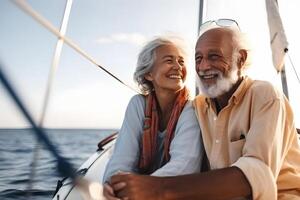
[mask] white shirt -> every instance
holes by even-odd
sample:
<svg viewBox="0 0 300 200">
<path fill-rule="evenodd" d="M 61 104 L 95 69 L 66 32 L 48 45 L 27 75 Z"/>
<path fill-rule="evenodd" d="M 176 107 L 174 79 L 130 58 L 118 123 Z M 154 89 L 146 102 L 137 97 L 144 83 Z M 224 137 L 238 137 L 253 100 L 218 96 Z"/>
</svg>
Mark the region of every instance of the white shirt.
<svg viewBox="0 0 300 200">
<path fill-rule="evenodd" d="M 185 106 L 178 120 L 175 131 L 173 140 L 171 141 L 170 148 L 170 160 L 163 166 L 163 143 L 166 131 L 159 132 L 158 137 L 159 156 L 155 159 L 155 164 L 158 169 L 151 175 L 156 176 L 174 176 L 199 172 L 203 155 L 203 147 L 200 134 L 200 128 L 195 115 L 195 112 L 190 101 L 188 101 Z M 113 154 L 106 168 L 103 178 L 103 182 L 108 181 L 110 177 L 119 171 L 138 173 L 138 164 L 140 153 L 141 138 L 143 131 L 145 103 L 145 97 L 141 95 L 134 95 L 131 99 L 127 107 L 124 120 L 115 145 Z"/>
</svg>

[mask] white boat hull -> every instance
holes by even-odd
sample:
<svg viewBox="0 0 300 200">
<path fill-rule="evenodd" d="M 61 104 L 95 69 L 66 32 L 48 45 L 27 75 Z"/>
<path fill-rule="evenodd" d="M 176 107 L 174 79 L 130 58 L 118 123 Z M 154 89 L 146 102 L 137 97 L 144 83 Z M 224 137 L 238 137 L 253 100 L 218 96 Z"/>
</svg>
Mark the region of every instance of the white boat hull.
<svg viewBox="0 0 300 200">
<path fill-rule="evenodd" d="M 78 172 L 83 173 L 83 177 L 87 180 L 91 181 L 92 182 L 96 182 L 102 184 L 102 180 L 105 168 L 109 159 L 111 156 L 113 149 L 113 148 L 115 141 L 115 137 L 114 139 L 103 146 L 103 150 L 100 151 L 100 150 L 95 153 L 91 156 L 90 156 L 88 160 L 83 163 L 78 170 Z M 70 178 L 66 178 L 68 179 L 63 180 L 62 186 L 59 189 L 53 198 L 53 200 L 85 200 L 82 196 L 82 192 L 79 191 L 77 187 L 74 187 Z"/>
</svg>

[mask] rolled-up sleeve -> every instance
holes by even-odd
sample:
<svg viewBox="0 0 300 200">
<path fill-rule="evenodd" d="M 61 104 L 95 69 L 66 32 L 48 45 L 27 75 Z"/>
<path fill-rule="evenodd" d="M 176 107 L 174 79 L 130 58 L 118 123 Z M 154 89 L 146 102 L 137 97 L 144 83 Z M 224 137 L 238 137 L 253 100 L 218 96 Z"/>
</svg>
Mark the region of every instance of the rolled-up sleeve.
<svg viewBox="0 0 300 200">
<path fill-rule="evenodd" d="M 171 157 L 169 162 L 159 169 L 155 171 L 152 175 L 155 176 L 174 176 L 178 175 L 194 173 L 199 172 L 203 155 L 203 147 L 200 132 L 200 128 L 193 108 L 191 102 L 188 102 L 181 114 L 177 124 L 174 137 L 170 145 L 170 155 Z"/>
<path fill-rule="evenodd" d="M 232 165 L 237 167 L 243 172 L 251 186 L 252 192 L 252 198 L 256 200 L 278 199 L 277 198 L 277 187 L 275 179 L 273 174 L 271 170 L 265 163 L 258 159 L 250 157 L 242 157 Z"/>
<path fill-rule="evenodd" d="M 234 163 L 231 165 L 240 168 L 247 178 L 252 189 L 252 197 L 256 200 L 277 199 L 277 187 L 276 182 L 283 160 L 288 148 L 288 135 L 285 135 L 285 124 L 286 116 L 284 100 L 279 98 L 275 98 L 266 102 L 263 104 L 257 104 L 253 106 L 250 119 L 251 119 L 251 125 L 246 137 L 246 141 L 242 151 L 242 156 Z"/>
</svg>

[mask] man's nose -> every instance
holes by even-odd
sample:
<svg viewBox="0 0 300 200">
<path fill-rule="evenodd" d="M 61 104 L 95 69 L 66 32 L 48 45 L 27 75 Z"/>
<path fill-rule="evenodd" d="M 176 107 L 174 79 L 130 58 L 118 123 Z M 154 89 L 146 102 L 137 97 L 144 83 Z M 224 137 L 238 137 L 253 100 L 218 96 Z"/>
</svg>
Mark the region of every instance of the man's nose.
<svg viewBox="0 0 300 200">
<path fill-rule="evenodd" d="M 201 71 L 205 71 L 211 69 L 211 64 L 206 60 L 208 59 L 203 58 L 200 63 L 197 64 L 196 62 L 196 70 L 197 72 Z"/>
</svg>

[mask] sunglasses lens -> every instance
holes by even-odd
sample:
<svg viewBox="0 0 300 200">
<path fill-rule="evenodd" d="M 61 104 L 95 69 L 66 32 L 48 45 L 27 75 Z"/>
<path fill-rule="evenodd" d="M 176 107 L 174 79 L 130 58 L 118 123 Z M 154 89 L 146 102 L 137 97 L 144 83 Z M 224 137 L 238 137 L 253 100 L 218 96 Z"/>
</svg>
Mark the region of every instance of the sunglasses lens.
<svg viewBox="0 0 300 200">
<path fill-rule="evenodd" d="M 210 27 L 210 25 L 215 21 L 207 21 L 200 26 L 200 31 L 203 30 L 208 29 L 206 28 Z"/>
<path fill-rule="evenodd" d="M 215 22 L 220 26 L 227 27 L 235 26 L 239 27 L 236 21 L 229 19 L 219 19 Z"/>
</svg>

